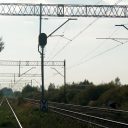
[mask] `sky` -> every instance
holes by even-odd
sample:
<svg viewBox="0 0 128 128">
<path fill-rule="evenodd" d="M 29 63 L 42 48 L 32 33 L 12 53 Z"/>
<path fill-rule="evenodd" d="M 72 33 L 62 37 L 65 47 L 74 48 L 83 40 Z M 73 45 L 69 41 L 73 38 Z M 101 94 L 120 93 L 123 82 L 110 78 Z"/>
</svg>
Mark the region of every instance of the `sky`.
<svg viewBox="0 0 128 128">
<path fill-rule="evenodd" d="M 127 66 L 128 64 L 128 44 L 121 45 L 117 47 L 120 43 L 112 40 L 99 40 L 95 38 L 106 38 L 110 37 L 115 38 L 127 38 L 127 30 L 121 27 L 116 27 L 115 24 L 125 24 L 127 27 L 127 20 L 122 18 L 118 18 L 114 19 L 110 18 L 76 18 L 78 20 L 70 21 L 57 31 L 54 35 L 64 35 L 67 39 L 57 36 L 48 38 L 48 41 L 44 51 L 45 53 L 45 61 L 61 61 L 66 60 L 66 69 L 67 83 L 78 82 L 83 81 L 85 78 L 97 84 L 108 82 L 115 79 L 116 77 L 120 77 L 122 84 L 128 84 L 128 78 L 127 80 L 128 70 Z M 39 30 L 39 17 L 28 17 L 0 16 L 0 35 L 5 43 L 5 48 L 0 54 L 0 60 L 7 60 L 40 61 L 40 55 L 37 50 Z M 113 4 L 119 2 L 119 0 L 101 0 L 87 0 L 39 0 L 22 0 L 0 0 L 1 3 L 27 3 L 58 4 L 108 4 L 106 5 Z M 0 88 L 4 86 L 10 86 L 16 89 L 21 89 L 26 83 L 26 81 L 32 81 L 34 86 L 41 86 L 41 78 L 22 78 L 16 77 L 15 80 L 18 81 L 16 85 L 10 84 L 10 82 L 5 82 L 10 80 L 12 84 L 15 77 L 9 78 L 0 77 Z M 45 67 L 44 75 L 45 79 L 45 88 L 47 88 L 50 83 L 55 83 L 56 86 L 61 86 L 63 83 L 63 78 L 60 74 L 56 75 L 56 71 L 51 68 L 53 67 Z M 48 35 L 53 31 L 60 25 L 68 19 L 64 18 L 49 18 L 42 20 L 42 31 Z M 0 73 L 18 73 L 18 67 L 4 67 L 0 66 Z M 34 67 L 29 73 L 36 74 L 40 74 L 40 67 Z M 23 73 L 33 67 L 21 67 L 21 73 Z M 122 0 L 118 5 L 128 5 L 128 0 Z M 57 70 L 63 74 L 63 67 L 56 67 Z M 62 51 L 57 54 L 67 43 L 69 43 Z M 77 34 L 77 38 L 73 39 Z M 115 49 L 111 50 L 114 47 L 116 47 Z M 74 39 L 71 41 L 69 40 Z"/>
</svg>

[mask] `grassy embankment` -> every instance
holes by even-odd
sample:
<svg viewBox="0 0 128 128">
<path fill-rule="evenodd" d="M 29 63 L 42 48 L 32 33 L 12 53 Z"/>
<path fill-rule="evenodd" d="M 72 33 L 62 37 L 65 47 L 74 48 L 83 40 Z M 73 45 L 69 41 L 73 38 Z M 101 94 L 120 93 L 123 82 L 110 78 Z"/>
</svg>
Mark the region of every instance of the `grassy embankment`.
<svg viewBox="0 0 128 128">
<path fill-rule="evenodd" d="M 14 108 L 19 119 L 23 127 L 24 128 L 87 128 L 87 125 L 83 124 L 80 124 L 82 123 L 76 121 L 69 118 L 66 118 L 51 112 L 50 111 L 45 113 L 40 111 L 40 109 L 39 108 L 35 106 L 30 104 L 31 103 L 21 103 L 20 105 L 13 101 L 10 102 L 13 107 Z M 2 109 L 2 113 L 3 117 L 1 118 L 0 119 L 0 123 L 1 121 L 9 124 L 9 126 L 11 125 L 11 123 L 7 117 L 8 116 L 3 116 L 5 115 L 10 115 L 8 114 L 12 115 L 7 111 L 6 110 L 9 108 L 4 108 L 5 111 L 3 111 Z M 5 121 L 4 122 L 2 118 L 4 118 Z M 10 127 L 8 127 L 8 128 L 12 128 Z"/>
<path fill-rule="evenodd" d="M 17 122 L 16 121 L 9 107 L 6 102 L 5 100 L 2 105 L 0 107 L 0 128 L 18 128 Z"/>
</svg>

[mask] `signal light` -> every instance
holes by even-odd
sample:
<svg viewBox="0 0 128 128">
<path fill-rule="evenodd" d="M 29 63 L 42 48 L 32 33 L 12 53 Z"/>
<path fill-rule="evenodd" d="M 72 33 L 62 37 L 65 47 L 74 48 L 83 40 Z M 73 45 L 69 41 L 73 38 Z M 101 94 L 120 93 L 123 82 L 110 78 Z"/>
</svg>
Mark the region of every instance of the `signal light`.
<svg viewBox="0 0 128 128">
<path fill-rule="evenodd" d="M 41 33 L 39 36 L 39 44 L 43 49 L 47 43 L 47 35 L 45 33 Z"/>
</svg>

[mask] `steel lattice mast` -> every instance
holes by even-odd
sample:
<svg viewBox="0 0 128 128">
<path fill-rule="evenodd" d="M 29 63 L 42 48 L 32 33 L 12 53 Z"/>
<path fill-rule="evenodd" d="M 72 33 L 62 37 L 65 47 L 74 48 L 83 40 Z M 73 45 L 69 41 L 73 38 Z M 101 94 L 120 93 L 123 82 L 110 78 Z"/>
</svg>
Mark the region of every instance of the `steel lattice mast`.
<svg viewBox="0 0 128 128">
<path fill-rule="evenodd" d="M 0 66 L 20 66 L 18 65 L 23 66 L 41 66 L 41 61 L 16 61 L 4 60 L 0 60 Z M 64 66 L 64 61 L 44 61 L 44 66 Z"/>
<path fill-rule="evenodd" d="M 118 18 L 128 18 L 128 6 L 126 5 L 82 5 L 58 4 L 32 4 L 14 3 L 0 3 L 0 15 L 17 16 L 40 16 L 40 11 L 41 13 L 42 12 L 41 16 L 52 17 L 101 17 Z M 41 8 L 41 11 L 40 10 Z"/>
</svg>

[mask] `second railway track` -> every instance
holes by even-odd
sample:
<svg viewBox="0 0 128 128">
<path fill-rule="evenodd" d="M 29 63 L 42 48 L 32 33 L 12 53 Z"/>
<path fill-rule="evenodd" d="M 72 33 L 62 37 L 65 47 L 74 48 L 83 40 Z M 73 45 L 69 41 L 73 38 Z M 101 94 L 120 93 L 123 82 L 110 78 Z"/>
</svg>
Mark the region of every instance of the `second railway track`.
<svg viewBox="0 0 128 128">
<path fill-rule="evenodd" d="M 79 121 L 87 123 L 93 126 L 94 127 L 110 128 L 128 128 L 128 124 L 126 123 L 121 122 L 117 121 L 104 118 L 100 117 L 87 114 L 82 110 L 80 108 L 84 109 L 81 107 L 83 106 L 74 105 L 70 104 L 58 103 L 53 102 L 49 102 L 49 107 L 50 111 L 54 112 L 61 115 L 72 118 Z M 34 104 L 39 105 L 39 102 L 41 101 L 38 100 L 25 98 L 25 100 L 29 102 Z M 126 112 L 121 110 L 118 111 L 118 110 L 115 112 Z M 104 108 L 101 108 L 101 109 L 106 111 L 108 109 Z M 115 111 L 111 109 L 109 110 L 107 111 Z M 99 108 L 94 107 L 96 108 L 93 108 L 93 109 L 97 109 Z M 90 108 L 91 110 L 92 108 Z"/>
<path fill-rule="evenodd" d="M 77 105 L 69 104 L 61 103 L 53 102 L 49 102 L 49 105 L 55 106 L 56 107 L 63 108 L 73 111 L 75 111 L 83 113 L 90 115 L 97 116 L 103 118 L 110 119 L 108 120 L 113 120 L 113 119 L 118 121 L 121 122 L 128 123 L 128 119 L 125 117 L 128 116 L 128 111 L 114 109 L 106 108 L 97 107 L 85 106 Z"/>
</svg>

